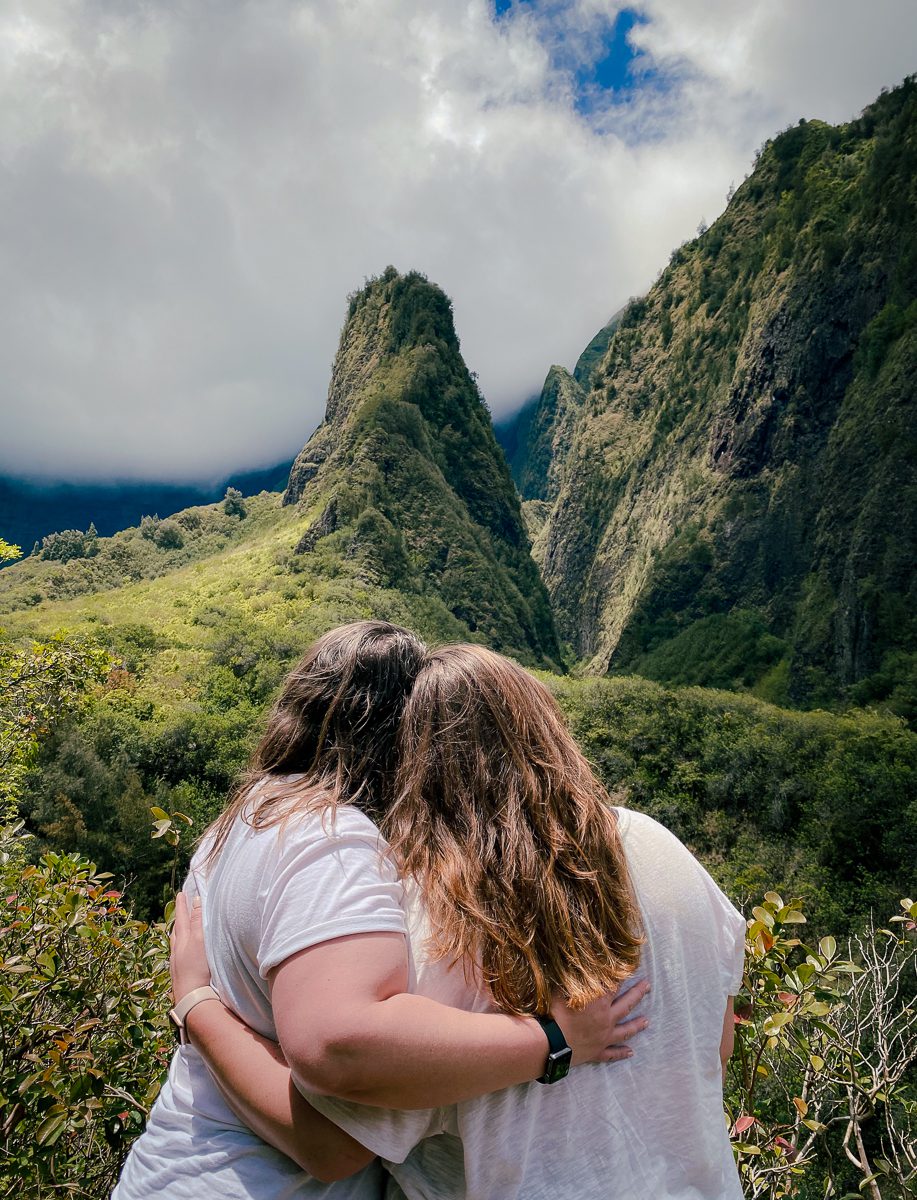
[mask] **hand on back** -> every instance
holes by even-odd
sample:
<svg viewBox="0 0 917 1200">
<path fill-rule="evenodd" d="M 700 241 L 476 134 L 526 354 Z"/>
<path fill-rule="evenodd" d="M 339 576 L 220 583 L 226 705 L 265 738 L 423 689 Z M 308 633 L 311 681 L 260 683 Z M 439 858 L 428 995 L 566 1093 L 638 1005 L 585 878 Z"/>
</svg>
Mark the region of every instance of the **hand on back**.
<svg viewBox="0 0 917 1200">
<path fill-rule="evenodd" d="M 644 1016 L 630 1017 L 632 1012 L 649 990 L 649 981 L 642 980 L 627 989 L 604 995 L 581 1010 L 572 1010 L 559 997 L 552 1007 L 551 1016 L 556 1020 L 573 1052 L 573 1064 L 617 1061 L 631 1057 L 633 1052 L 626 1043 L 648 1026 L 648 1021 Z"/>
</svg>

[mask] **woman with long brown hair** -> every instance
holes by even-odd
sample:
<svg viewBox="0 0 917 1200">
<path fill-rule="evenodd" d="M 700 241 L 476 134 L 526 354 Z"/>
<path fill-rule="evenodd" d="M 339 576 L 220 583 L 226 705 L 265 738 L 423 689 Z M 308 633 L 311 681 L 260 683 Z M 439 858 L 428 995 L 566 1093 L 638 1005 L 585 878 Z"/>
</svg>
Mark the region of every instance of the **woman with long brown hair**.
<svg viewBox="0 0 917 1200">
<path fill-rule="evenodd" d="M 287 678 L 247 776 L 193 858 L 187 891 L 202 896 L 206 905 L 208 948 L 219 995 L 248 1026 L 223 1073 L 212 1077 L 191 1044 L 178 1050 L 145 1132 L 133 1146 L 114 1195 L 120 1200 L 163 1195 L 171 1199 L 327 1197 L 378 1200 L 383 1188 L 381 1169 L 367 1150 L 300 1099 L 290 1085 L 289 1061 L 303 1086 L 349 1099 L 416 1108 L 453 1102 L 540 1076 L 551 1049 L 538 1020 L 505 1014 L 460 1011 L 408 992 L 409 969 L 402 887 L 372 818 L 381 818 L 392 806 L 396 738 L 407 697 L 424 663 L 425 648 L 413 634 L 386 623 L 366 621 L 333 630 L 318 640 Z M 573 1010 L 558 999 L 552 1009 L 577 1057 L 607 1061 L 628 1053 L 619 1045 L 638 1025 L 615 1023 L 632 1004 L 601 996 L 590 1008 Z M 184 1031 L 207 1028 L 207 1010 L 224 1012 L 204 980 L 178 990 L 175 1018 Z M 254 1077 L 247 1072 L 246 1056 L 252 1048 L 264 1056 Z M 258 1104 L 246 1107 L 244 1089 L 253 1086 Z"/>
<path fill-rule="evenodd" d="M 656 822 L 636 812 L 614 807 L 571 738 L 556 703 L 544 687 L 515 664 L 478 646 L 452 646 L 429 654 L 405 708 L 399 745 L 400 767 L 392 803 L 380 822 L 406 886 L 418 991 L 443 1002 L 480 1012 L 543 1013 L 556 991 L 582 1007 L 627 977 L 652 984 L 647 1008 L 652 1021 L 632 1058 L 614 1070 L 588 1064 L 550 1088 L 533 1081 L 428 1113 L 391 1114 L 314 1095 L 311 1102 L 363 1145 L 384 1155 L 395 1181 L 389 1195 L 405 1194 L 413 1200 L 552 1200 L 606 1195 L 638 1200 L 739 1200 L 741 1193 L 722 1114 L 722 1068 L 732 1043 L 732 997 L 741 982 L 745 922 L 687 850 Z M 218 1072 L 244 1037 L 226 1013 L 210 1005 L 201 1048 Z"/>
</svg>

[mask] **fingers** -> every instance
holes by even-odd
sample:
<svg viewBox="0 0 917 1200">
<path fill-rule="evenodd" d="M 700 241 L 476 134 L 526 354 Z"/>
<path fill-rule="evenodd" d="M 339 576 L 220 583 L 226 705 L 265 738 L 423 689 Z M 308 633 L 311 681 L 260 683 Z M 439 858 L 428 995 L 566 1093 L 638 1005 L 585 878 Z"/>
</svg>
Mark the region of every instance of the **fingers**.
<svg viewBox="0 0 917 1200">
<path fill-rule="evenodd" d="M 188 920 L 187 900 L 183 891 L 179 891 L 175 898 L 174 920 L 170 934 L 170 942 L 174 945 L 176 938 L 186 933 Z"/>
<path fill-rule="evenodd" d="M 634 1052 L 630 1048 L 624 1047 L 610 1047 L 604 1051 L 597 1061 L 604 1062 L 614 1062 L 627 1060 L 633 1057 Z"/>
<path fill-rule="evenodd" d="M 617 1046 L 633 1037 L 648 1027 L 649 1021 L 644 1017 L 638 1017 L 629 1021 L 617 1024 L 612 1032 L 609 1044 L 611 1046 Z"/>
<path fill-rule="evenodd" d="M 649 980 L 643 979 L 623 993 L 619 993 L 610 1006 L 610 1013 L 614 1021 L 620 1021 L 628 1015 L 640 1002 L 650 990 Z"/>
</svg>

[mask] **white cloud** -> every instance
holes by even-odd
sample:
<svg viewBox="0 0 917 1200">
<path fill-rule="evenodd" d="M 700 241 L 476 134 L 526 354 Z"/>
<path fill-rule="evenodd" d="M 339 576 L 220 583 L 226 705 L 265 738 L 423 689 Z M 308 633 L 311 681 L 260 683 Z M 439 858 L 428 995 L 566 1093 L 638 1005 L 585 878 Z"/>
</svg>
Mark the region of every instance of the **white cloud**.
<svg viewBox="0 0 917 1200">
<path fill-rule="evenodd" d="M 903 0 L 860 7 L 820 0 L 803 5 L 696 0 L 646 0 L 632 38 L 668 86 L 639 89 L 627 106 L 577 115 L 572 70 L 621 6 L 597 0 L 518 7 L 496 24 L 484 0 L 254 0 L 250 2 L 149 0 L 19 0 L 0 17 L 0 278 L 6 318 L 0 324 L 1 471 L 59 476 L 199 478 L 292 455 L 320 418 L 346 293 L 389 264 L 423 270 L 452 296 L 465 354 L 496 414 L 509 410 L 537 388 L 551 361 L 571 363 L 595 329 L 629 295 L 646 287 L 673 247 L 721 210 L 730 180 L 740 180 L 763 138 L 801 115 L 845 119 L 905 74 L 917 24 L 917 8 Z"/>
</svg>

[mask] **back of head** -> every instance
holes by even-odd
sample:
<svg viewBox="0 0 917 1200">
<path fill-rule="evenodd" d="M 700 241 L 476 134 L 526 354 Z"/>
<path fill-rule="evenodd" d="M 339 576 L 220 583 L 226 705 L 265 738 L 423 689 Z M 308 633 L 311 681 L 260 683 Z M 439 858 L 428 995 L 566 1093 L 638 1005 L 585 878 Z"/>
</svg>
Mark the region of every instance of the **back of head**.
<svg viewBox="0 0 917 1200">
<path fill-rule="evenodd" d="M 551 694 L 521 667 L 481 646 L 447 646 L 430 654 L 405 708 L 399 750 L 400 765 L 394 804 L 382 826 L 404 868 L 421 886 L 431 921 L 435 954 L 476 964 L 496 1002 L 510 1013 L 547 1012 L 556 988 L 575 1006 L 584 1005 L 631 974 L 639 961 L 639 919 L 609 798 L 576 745 Z"/>
<path fill-rule="evenodd" d="M 359 621 L 330 630 L 313 643 L 286 678 L 247 771 L 226 810 L 211 828 L 210 857 L 220 850 L 236 816 L 245 809 L 249 820 L 257 827 L 274 824 L 302 808 L 332 809 L 341 803 L 356 805 L 376 820 L 391 801 L 398 730 L 404 704 L 424 660 L 425 645 L 410 631 L 383 621 Z M 253 802 L 249 804 L 254 784 L 262 784 Z M 299 776 L 293 787 L 286 777 Z"/>
</svg>

